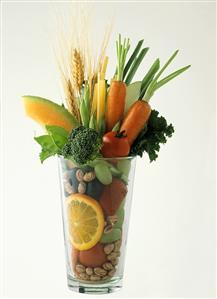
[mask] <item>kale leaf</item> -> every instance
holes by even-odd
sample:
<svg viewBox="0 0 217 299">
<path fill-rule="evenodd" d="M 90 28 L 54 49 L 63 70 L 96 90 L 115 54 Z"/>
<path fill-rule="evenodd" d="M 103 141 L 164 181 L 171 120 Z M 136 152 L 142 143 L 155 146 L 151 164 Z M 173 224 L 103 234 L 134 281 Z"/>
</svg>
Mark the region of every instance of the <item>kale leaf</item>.
<svg viewBox="0 0 217 299">
<path fill-rule="evenodd" d="M 168 137 L 171 137 L 174 132 L 174 128 L 172 124 L 168 125 L 166 120 L 163 116 L 159 116 L 159 112 L 155 110 L 152 110 L 149 120 L 132 145 L 130 155 L 134 156 L 138 155 L 142 157 L 144 152 L 147 152 L 149 156 L 150 162 L 154 161 L 158 157 L 158 153 L 160 149 L 160 144 L 162 144 L 166 143 Z"/>
</svg>

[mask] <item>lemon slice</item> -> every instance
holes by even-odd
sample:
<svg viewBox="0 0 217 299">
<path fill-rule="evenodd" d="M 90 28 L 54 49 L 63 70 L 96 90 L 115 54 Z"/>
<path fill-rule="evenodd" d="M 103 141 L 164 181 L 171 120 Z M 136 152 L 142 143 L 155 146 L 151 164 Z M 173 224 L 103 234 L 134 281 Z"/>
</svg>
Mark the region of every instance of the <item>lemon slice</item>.
<svg viewBox="0 0 217 299">
<path fill-rule="evenodd" d="M 69 196 L 66 201 L 67 207 L 67 211 L 69 231 L 69 237 L 71 242 L 76 249 L 81 250 L 86 250 L 92 248 L 100 239 L 102 235 L 104 226 L 104 217 L 102 209 L 98 202 L 94 199 L 86 195 L 81 194 L 77 193 Z"/>
</svg>

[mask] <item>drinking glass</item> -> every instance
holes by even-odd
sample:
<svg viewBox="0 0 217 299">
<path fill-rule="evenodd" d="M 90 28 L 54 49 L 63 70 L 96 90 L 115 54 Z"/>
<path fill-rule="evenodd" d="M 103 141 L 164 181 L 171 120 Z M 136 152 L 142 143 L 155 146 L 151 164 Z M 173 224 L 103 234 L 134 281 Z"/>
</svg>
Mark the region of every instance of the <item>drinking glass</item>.
<svg viewBox="0 0 217 299">
<path fill-rule="evenodd" d="M 127 242 L 127 237 L 130 215 L 136 159 L 132 157 L 112 158 L 99 158 L 87 165 L 80 166 L 76 165 L 70 160 L 65 159 L 59 156 L 59 172 L 61 191 L 61 199 L 66 261 L 67 280 L 69 289 L 80 293 L 103 294 L 113 292 L 121 288 L 123 279 L 125 258 Z M 85 242 L 91 239 L 87 232 L 81 231 L 78 233 L 87 233 L 78 238 L 76 228 L 72 228 L 72 224 L 86 223 L 92 219 L 86 219 L 87 215 L 85 211 L 78 210 L 80 217 L 78 221 L 74 208 L 76 198 L 83 200 L 81 207 L 88 208 L 85 204 L 89 202 L 94 204 L 103 216 L 103 224 L 101 234 L 96 244 L 92 244 L 90 248 L 85 249 Z"/>
</svg>

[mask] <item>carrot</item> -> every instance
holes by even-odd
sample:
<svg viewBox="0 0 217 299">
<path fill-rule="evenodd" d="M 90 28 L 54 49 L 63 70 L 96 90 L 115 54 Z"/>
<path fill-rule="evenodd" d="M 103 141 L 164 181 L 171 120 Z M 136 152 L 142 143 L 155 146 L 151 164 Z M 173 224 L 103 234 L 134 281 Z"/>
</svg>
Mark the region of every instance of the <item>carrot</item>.
<svg viewBox="0 0 217 299">
<path fill-rule="evenodd" d="M 127 136 L 129 144 L 132 145 L 135 140 L 145 125 L 148 120 L 151 113 L 151 107 L 148 102 L 141 100 L 137 100 L 130 108 L 127 113 L 125 117 L 121 126 L 120 131 L 124 131 Z"/>
<path fill-rule="evenodd" d="M 117 65 L 116 69 L 115 78 L 111 83 L 107 99 L 106 120 L 106 127 L 107 131 L 111 131 L 118 121 L 122 119 L 124 112 L 125 107 L 126 89 L 126 85 L 123 81 L 123 76 L 126 58 L 128 51 L 130 47 L 129 41 L 130 40 L 125 38 L 122 44 L 121 37 L 121 36 L 119 34 L 119 38 L 117 42 L 116 40 L 117 60 Z"/>
<path fill-rule="evenodd" d="M 125 107 L 126 89 L 126 85 L 124 82 L 118 81 L 112 81 L 108 95 L 107 99 L 106 120 L 106 129 L 107 131 L 111 131 L 115 125 L 123 116 Z"/>
</svg>

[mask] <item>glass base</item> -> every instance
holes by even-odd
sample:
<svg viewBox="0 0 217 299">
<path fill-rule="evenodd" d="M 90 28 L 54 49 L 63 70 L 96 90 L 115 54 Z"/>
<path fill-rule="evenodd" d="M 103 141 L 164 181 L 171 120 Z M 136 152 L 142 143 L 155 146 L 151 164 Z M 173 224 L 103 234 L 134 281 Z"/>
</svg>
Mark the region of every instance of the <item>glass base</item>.
<svg viewBox="0 0 217 299">
<path fill-rule="evenodd" d="M 120 278 L 113 278 L 107 282 L 101 283 L 97 283 L 95 282 L 91 283 L 86 283 L 73 278 L 70 276 L 68 276 L 68 288 L 73 291 L 75 292 L 89 294 L 104 294 L 116 292 L 122 288 L 122 279 Z"/>
</svg>

